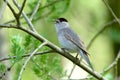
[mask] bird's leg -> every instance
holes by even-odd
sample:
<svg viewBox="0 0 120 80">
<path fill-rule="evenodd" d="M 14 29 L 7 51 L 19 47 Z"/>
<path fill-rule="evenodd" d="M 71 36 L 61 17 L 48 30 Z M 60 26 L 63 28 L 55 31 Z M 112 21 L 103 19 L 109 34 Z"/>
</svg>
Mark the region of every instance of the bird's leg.
<svg viewBox="0 0 120 80">
<path fill-rule="evenodd" d="M 79 60 L 81 63 L 82 59 L 82 58 L 81 55 Z"/>
<path fill-rule="evenodd" d="M 79 58 L 77 58 L 78 56 L 78 52 L 76 56 L 77 57 L 75 57 L 78 62 L 80 62 Z"/>
<path fill-rule="evenodd" d="M 76 57 L 78 57 L 78 53 L 75 58 L 76 58 L 77 61 L 79 61 L 79 64 L 82 60 L 82 57 L 80 55 L 80 59 Z"/>
<path fill-rule="evenodd" d="M 65 49 L 67 48 L 60 48 L 65 52 L 69 52 Z"/>
</svg>

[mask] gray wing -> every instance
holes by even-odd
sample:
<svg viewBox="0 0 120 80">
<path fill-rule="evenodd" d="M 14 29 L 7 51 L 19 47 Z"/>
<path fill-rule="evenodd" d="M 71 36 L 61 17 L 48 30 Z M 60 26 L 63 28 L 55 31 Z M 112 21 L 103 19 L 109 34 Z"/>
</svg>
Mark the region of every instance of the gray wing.
<svg viewBox="0 0 120 80">
<path fill-rule="evenodd" d="M 85 46 L 84 48 L 84 43 L 83 43 L 75 32 L 68 28 L 66 29 L 64 29 L 64 31 L 66 39 L 68 39 L 70 41 L 83 51 L 84 51 L 87 56 L 88 52 L 87 53 Z"/>
</svg>

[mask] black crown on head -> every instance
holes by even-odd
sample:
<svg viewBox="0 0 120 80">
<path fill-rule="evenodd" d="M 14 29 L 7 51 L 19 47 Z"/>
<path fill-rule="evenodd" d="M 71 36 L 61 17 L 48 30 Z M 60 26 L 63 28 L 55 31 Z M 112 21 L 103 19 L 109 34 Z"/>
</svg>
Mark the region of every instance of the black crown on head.
<svg viewBox="0 0 120 80">
<path fill-rule="evenodd" d="M 61 22 L 69 22 L 64 18 L 59 18 L 57 19 Z"/>
</svg>

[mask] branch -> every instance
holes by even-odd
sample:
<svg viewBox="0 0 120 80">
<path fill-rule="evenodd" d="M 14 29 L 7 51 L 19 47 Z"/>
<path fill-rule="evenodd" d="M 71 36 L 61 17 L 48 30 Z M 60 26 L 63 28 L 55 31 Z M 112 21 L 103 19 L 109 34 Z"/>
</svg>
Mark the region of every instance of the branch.
<svg viewBox="0 0 120 80">
<path fill-rule="evenodd" d="M 0 77 L 0 80 L 5 80 L 3 78 L 6 74 L 6 72 L 10 71 L 13 67 L 14 65 L 13 63 L 10 67 L 5 70 L 5 72 L 4 71 Z"/>
<path fill-rule="evenodd" d="M 16 18 L 16 12 L 14 10 L 8 2 L 7 0 L 4 0 L 4 3 L 5 1 L 12 12 L 15 18 Z"/>
<path fill-rule="evenodd" d="M 77 65 L 73 63 L 73 66 L 71 70 L 69 76 L 68 74 L 68 78 L 69 80 L 71 76 L 76 66 Z M 77 59 L 78 55 L 78 53 L 76 56 Z M 80 60 L 81 62 L 81 57 Z"/>
<path fill-rule="evenodd" d="M 20 71 L 18 78 L 18 80 L 21 80 L 21 78 L 23 71 L 24 71 L 27 64 L 35 53 L 41 48 L 45 45 L 47 44 L 47 42 L 43 42 L 41 45 L 32 52 L 23 65 Z"/>
<path fill-rule="evenodd" d="M 24 18 L 28 24 L 31 30 L 35 32 L 37 32 L 34 27 L 32 23 L 27 16 L 23 10 L 22 13 L 22 14 Z M 20 7 L 16 0 L 13 0 L 14 3 L 19 10 L 20 10 Z"/>
<path fill-rule="evenodd" d="M 116 19 L 113 20 L 104 25 L 102 29 L 96 33 L 92 39 L 90 41 L 87 47 L 87 49 L 89 49 L 96 38 L 106 29 L 112 24 L 117 22 Z M 74 64 L 68 77 L 68 80 L 70 78 L 75 68 L 75 64 Z"/>
<path fill-rule="evenodd" d="M 71 61 L 75 64 L 82 68 L 83 69 L 96 78 L 100 80 L 106 80 L 102 75 L 92 70 L 81 63 L 79 62 L 80 61 L 68 53 L 63 51 L 63 50 L 52 43 L 37 33 L 34 32 L 30 30 L 27 30 L 27 29 L 23 27 L 19 27 L 12 25 L 11 26 L 7 25 L 6 26 L 4 25 L 0 25 L 0 27 L 5 28 L 14 28 L 19 29 L 31 35 L 37 39 L 42 42 L 47 41 L 46 47 L 47 45 L 49 47 L 61 55 L 65 57 Z"/>
<path fill-rule="evenodd" d="M 120 49 L 119 52 L 117 56 L 113 62 L 105 69 L 104 69 L 102 73 L 101 71 L 102 74 L 105 73 L 115 66 L 118 62 L 118 61 L 120 58 Z"/>
<path fill-rule="evenodd" d="M 39 52 L 35 53 L 34 56 L 41 55 L 49 53 L 56 52 L 52 50 L 47 50 L 49 51 Z M 11 56 L 9 57 L 5 57 L 0 59 L 0 62 L 12 59 L 15 59 L 17 57 L 15 56 Z M 22 58 L 29 57 L 31 53 L 27 54 L 26 54 L 22 56 Z"/>
<path fill-rule="evenodd" d="M 120 21 L 119 20 L 115 14 L 112 9 L 109 5 L 106 0 L 103 0 L 104 3 L 113 16 L 119 24 L 120 26 Z"/>
<path fill-rule="evenodd" d="M 37 4 L 33 11 L 31 17 L 30 15 L 30 20 L 31 22 L 34 16 L 38 10 L 40 5 L 41 0 L 38 0 Z"/>
<path fill-rule="evenodd" d="M 1 11 L 0 12 L 0 20 L 3 16 L 3 14 L 7 5 L 8 0 L 6 0 L 2 7 Z"/>
<path fill-rule="evenodd" d="M 3 1 L 6 2 L 11 11 L 15 18 L 17 22 L 18 28 L 20 24 L 19 17 L 10 4 L 5 0 Z"/>
<path fill-rule="evenodd" d="M 120 49 L 119 52 L 117 56 L 113 62 L 106 68 L 100 73 L 103 74 L 107 72 L 114 67 L 115 67 L 118 62 L 118 61 L 120 58 Z M 89 77 L 82 79 L 85 80 L 93 78 L 93 76 L 89 76 Z"/>
<path fill-rule="evenodd" d="M 38 8 L 38 12 L 40 9 L 43 9 L 47 7 L 51 6 L 58 2 L 62 1 L 64 0 L 58 0 L 54 1 L 40 8 Z M 7 24 L 13 22 L 15 22 L 15 19 L 11 19 L 13 20 L 10 20 L 4 23 Z M 42 18 L 48 16 L 46 15 L 51 14 L 51 12 L 49 12 L 42 17 Z M 27 13 L 27 15 L 30 15 L 32 13 Z M 22 18 L 24 17 L 19 17 Z M 39 18 L 38 17 L 38 19 L 39 19 Z"/>
<path fill-rule="evenodd" d="M 21 14 L 25 5 L 26 1 L 27 0 L 24 0 L 22 4 L 22 8 L 21 6 L 20 10 L 18 14 L 18 16 L 19 18 Z"/>
<path fill-rule="evenodd" d="M 102 29 L 96 33 L 92 39 L 90 41 L 87 47 L 87 49 L 89 49 L 96 38 L 106 29 L 112 24 L 117 22 L 117 20 L 115 19 L 111 21 L 104 25 Z M 120 20 L 120 19 L 119 18 L 119 20 Z"/>
</svg>

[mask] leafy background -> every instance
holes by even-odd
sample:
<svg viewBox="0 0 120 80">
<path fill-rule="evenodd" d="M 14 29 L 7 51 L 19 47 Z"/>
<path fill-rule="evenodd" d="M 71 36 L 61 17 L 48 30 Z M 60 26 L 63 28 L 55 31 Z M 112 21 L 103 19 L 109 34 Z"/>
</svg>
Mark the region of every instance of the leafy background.
<svg viewBox="0 0 120 80">
<path fill-rule="evenodd" d="M 37 31 L 43 36 L 47 39 L 55 44 L 60 46 L 57 37 L 54 25 L 54 20 L 59 17 L 63 17 L 67 18 L 70 24 L 72 29 L 78 33 L 84 42 L 86 46 L 86 48 L 90 41 L 96 33 L 104 27 L 104 25 L 113 20 L 114 18 L 108 10 L 102 0 L 85 0 L 87 1 L 81 0 L 41 0 L 40 5 L 40 6 L 32 21 Z M 27 66 L 25 70 L 23 75 L 22 80 L 50 80 L 53 78 L 57 79 L 61 78 L 66 77 L 68 76 L 73 65 L 70 61 L 65 59 L 59 55 L 55 53 L 51 53 L 49 54 L 41 55 L 33 57 Z M 120 31 L 118 23 L 113 23 L 115 24 L 110 25 L 104 32 L 100 34 L 98 38 L 94 41 L 92 45 L 88 50 L 90 54 L 90 56 L 89 56 L 93 66 L 96 71 L 100 72 L 110 64 L 114 59 L 118 52 L 119 48 L 120 39 L 119 35 Z M 12 79 L 16 80 L 18 76 L 20 70 L 26 58 L 22 59 L 21 55 L 27 54 L 33 51 L 40 43 L 40 42 L 31 36 L 21 31 L 13 29 L 5 29 L 5 34 L 7 41 L 7 46 L 9 54 L 7 54 L 11 57 L 12 56 L 17 56 L 17 58 L 15 59 L 11 59 L 10 63 L 13 67 L 12 72 Z M 35 6 L 38 1 L 39 0 L 27 0 L 27 3 L 24 10 L 25 12 L 30 17 Z M 76 67 L 76 68 L 71 78 L 83 78 L 87 76 L 86 72 Z M 9 8 L 7 8 L 4 13 L 3 17 L 0 21 L 2 23 L 13 19 L 13 16 Z M 115 13 L 119 18 L 119 3 L 117 3 L 117 0 L 112 1 L 108 0 L 108 2 Z M 105 74 L 105 76 L 109 78 L 109 80 L 111 80 L 116 76 L 112 75 L 114 74 L 114 69 L 112 69 L 112 70 Z M 7 69 L 4 63 L 0 63 L 0 72 L 2 73 Z M 28 27 L 25 21 L 21 18 L 20 20 L 24 26 Z M 38 51 L 40 51 L 49 50 L 48 46 L 43 48 Z M 21 4 L 22 4 L 22 1 L 17 1 Z M 11 24 L 15 24 L 14 20 Z M 118 71 L 118 76 L 119 74 L 119 69 L 117 69 Z M 0 1 L 2 7 L 2 1 Z M 9 2 L 12 4 L 12 1 Z M 17 11 L 16 7 L 15 10 Z M 75 54 L 71 54 L 74 55 L 75 57 Z M 15 7 L 14 4 L 13 7 Z M 81 74 L 81 76 L 78 75 Z"/>
</svg>

